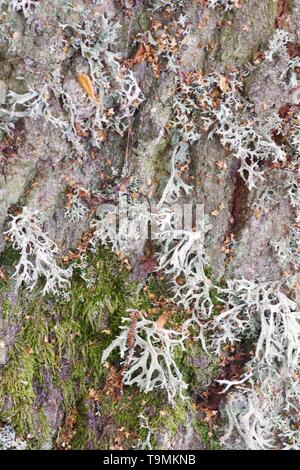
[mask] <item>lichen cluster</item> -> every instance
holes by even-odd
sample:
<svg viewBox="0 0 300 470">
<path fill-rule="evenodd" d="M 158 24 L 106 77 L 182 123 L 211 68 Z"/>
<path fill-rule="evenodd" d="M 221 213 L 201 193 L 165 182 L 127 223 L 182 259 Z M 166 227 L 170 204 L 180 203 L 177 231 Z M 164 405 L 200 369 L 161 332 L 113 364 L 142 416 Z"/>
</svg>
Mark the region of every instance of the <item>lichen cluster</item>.
<svg viewBox="0 0 300 470">
<path fill-rule="evenodd" d="M 26 83 L 26 91 L 9 90 L 0 109 L 0 130 L 11 140 L 21 120 L 33 124 L 39 119 L 46 128 L 56 128 L 68 149 L 67 161 L 83 162 L 94 158 L 95 152 L 106 152 L 114 139 L 121 143 L 123 167 L 118 172 L 108 159 L 111 175 L 100 174 L 106 184 L 94 189 L 69 180 L 63 219 L 71 226 L 83 222 L 87 230 L 79 244 L 67 253 L 62 252 L 44 227 L 45 215 L 26 203 L 12 208 L 4 234 L 8 247 L 0 259 L 10 275 L 0 272 L 3 325 L 17 324 L 0 388 L 1 420 L 9 423 L 0 429 L 0 448 L 52 447 L 57 424 L 49 407 L 56 400 L 68 419 L 55 437 L 57 448 L 109 448 L 136 447 L 142 449 L 159 446 L 159 433 L 164 432 L 170 441 L 186 418 L 209 448 L 216 447 L 213 437 L 216 425 L 209 406 L 201 408 L 211 426 L 209 430 L 196 413 L 192 402 L 200 387 L 204 402 L 210 398 L 210 387 L 217 386 L 217 394 L 226 396 L 223 414 L 226 424 L 221 443 L 226 447 L 236 432 L 240 446 L 249 449 L 300 449 L 299 419 L 295 411 L 299 405 L 300 315 L 298 302 L 299 230 L 299 172 L 300 126 L 298 113 L 284 115 L 273 111 L 262 117 L 247 96 L 245 83 L 250 73 L 264 66 L 278 65 L 283 92 L 288 92 L 298 86 L 299 58 L 289 55 L 290 35 L 282 29 L 276 30 L 265 50 L 253 64 L 227 71 L 182 71 L 181 54 L 194 27 L 190 18 L 183 13 L 184 0 L 149 0 L 146 9 L 151 12 L 152 27 L 128 37 L 124 48 L 124 30 L 118 14 L 107 14 L 101 1 L 96 1 L 79 22 L 74 3 L 57 2 L 61 40 L 58 50 L 73 59 L 69 80 L 55 66 L 41 82 Z M 209 243 L 213 232 L 215 212 L 202 214 L 202 220 L 182 226 L 182 213 L 178 216 L 176 206 L 195 199 L 195 185 L 190 173 L 196 148 L 208 141 L 215 141 L 237 164 L 237 173 L 248 194 L 253 195 L 252 208 L 260 218 L 279 202 L 276 188 L 266 187 L 269 169 L 284 180 L 285 197 L 294 217 L 282 239 L 271 241 L 269 249 L 283 274 L 278 280 L 234 278 L 228 272 L 220 282 L 210 271 Z M 153 191 L 151 177 L 146 190 L 141 177 L 136 175 L 130 145 L 135 136 L 135 123 L 143 106 L 147 106 L 152 89 L 141 81 L 137 68 L 149 64 L 155 81 L 163 74 L 171 74 L 173 90 L 167 104 L 170 115 L 160 134 L 165 138 L 163 150 L 169 158 L 167 175 Z M 4 41 L 12 52 L 10 29 L 17 14 L 27 23 L 43 6 L 41 1 L 0 1 L 7 20 Z M 103 416 L 113 418 L 114 439 L 95 431 L 97 424 L 88 425 L 92 409 L 93 420 Z M 199 375 L 196 357 L 219 365 L 220 372 L 213 374 L 213 385 Z M 207 0 L 204 13 L 222 6 L 225 13 L 242 7 L 237 1 Z M 238 372 L 225 375 L 224 363 L 237 360 L 234 355 L 244 357 Z M 139 260 L 143 274 L 134 272 L 134 257 L 145 253 L 145 246 L 151 252 Z M 11 288 L 19 290 L 19 298 L 10 306 Z M 38 402 L 38 391 L 43 386 L 49 396 Z M 162 24 L 166 17 L 174 20 L 169 28 Z M 124 9 L 129 20 L 136 12 Z M 16 437 L 14 428 L 26 441 Z"/>
</svg>

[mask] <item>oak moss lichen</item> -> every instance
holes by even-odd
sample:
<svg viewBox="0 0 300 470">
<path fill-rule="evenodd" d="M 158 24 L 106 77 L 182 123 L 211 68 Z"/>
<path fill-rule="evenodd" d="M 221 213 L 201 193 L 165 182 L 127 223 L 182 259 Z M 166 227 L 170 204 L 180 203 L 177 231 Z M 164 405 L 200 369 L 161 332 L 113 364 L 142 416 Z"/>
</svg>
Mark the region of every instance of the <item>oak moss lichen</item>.
<svg viewBox="0 0 300 470">
<path fill-rule="evenodd" d="M 174 407 L 169 407 L 163 392 L 157 391 L 146 394 L 140 392 L 135 388 L 125 388 L 115 401 L 110 392 L 105 395 L 105 384 L 112 368 L 118 368 L 118 354 L 110 356 L 110 366 L 100 364 L 102 352 L 118 333 L 121 320 L 130 304 L 137 305 L 147 311 L 151 308 L 151 295 L 163 296 L 167 289 L 167 285 L 152 278 L 149 283 L 147 290 L 138 291 L 136 283 L 130 279 L 129 271 L 120 267 L 117 257 L 101 247 L 96 253 L 89 255 L 89 265 L 93 272 L 95 283 L 89 289 L 75 268 L 69 300 L 63 300 L 52 296 L 40 297 L 34 292 L 26 302 L 22 301 L 22 305 L 11 305 L 8 299 L 4 298 L 2 309 L 8 312 L 3 318 L 3 324 L 18 316 L 18 330 L 15 343 L 8 352 L 9 362 L 1 368 L 0 397 L 0 421 L 12 423 L 18 435 L 28 440 L 28 448 L 44 448 L 55 440 L 55 431 L 51 425 L 51 413 L 47 414 L 47 407 L 38 397 L 37 390 L 42 390 L 47 397 L 49 376 L 58 397 L 57 409 L 55 413 L 65 417 L 60 424 L 63 431 L 67 418 L 75 408 L 77 415 L 74 434 L 66 448 L 84 448 L 89 445 L 98 448 L 110 448 L 115 445 L 111 438 L 101 434 L 96 436 L 94 431 L 88 427 L 86 401 L 92 390 L 98 390 L 96 402 L 99 407 L 100 420 L 110 419 L 118 432 L 119 440 L 124 448 L 132 447 L 145 438 L 147 430 L 141 427 L 138 416 L 142 409 L 150 412 L 150 424 L 154 431 L 151 441 L 155 441 L 155 432 L 165 426 L 173 436 L 184 421 L 187 404 L 179 400 Z M 192 367 L 198 368 L 188 361 L 188 355 L 180 358 L 181 365 L 189 376 L 193 375 Z M 7 267 L 12 254 L 7 251 L 2 257 Z M 169 322 L 173 328 L 180 319 L 180 312 Z M 155 316 L 161 314 L 159 308 Z"/>
</svg>

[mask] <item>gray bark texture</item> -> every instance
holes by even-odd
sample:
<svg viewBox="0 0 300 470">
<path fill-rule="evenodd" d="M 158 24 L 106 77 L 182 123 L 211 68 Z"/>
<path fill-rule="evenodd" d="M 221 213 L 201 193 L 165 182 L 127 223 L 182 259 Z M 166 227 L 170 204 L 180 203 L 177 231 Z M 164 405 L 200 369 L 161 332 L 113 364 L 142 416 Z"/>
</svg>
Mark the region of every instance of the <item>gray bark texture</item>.
<svg viewBox="0 0 300 470">
<path fill-rule="evenodd" d="M 186 401 L 177 396 L 171 404 L 164 389 L 143 390 L 143 386 L 122 384 L 127 365 L 116 350 L 101 364 L 102 353 L 119 334 L 123 316 L 131 318 L 127 347 L 136 321 L 128 309 L 138 309 L 147 319 L 180 333 L 183 322 L 192 315 L 193 304 L 185 308 L 172 299 L 169 274 L 155 268 L 159 262 L 155 241 L 134 242 L 126 254 L 100 247 L 91 252 L 88 244 L 94 233 L 91 225 L 104 203 L 114 204 L 120 191 L 130 192 L 132 200 L 154 205 L 160 199 L 170 177 L 172 156 L 177 145 L 186 144 L 185 159 L 175 166 L 191 189 L 188 194 L 182 192 L 178 202 L 203 205 L 209 229 L 205 239 L 205 277 L 211 281 L 210 297 L 213 310 L 208 323 L 227 309 L 228 281 L 245 280 L 263 285 L 280 283 L 281 292 L 298 306 L 297 261 L 283 263 L 273 245 L 288 238 L 289 229 L 297 229 L 297 207 L 289 200 L 288 178 L 294 176 L 294 189 L 298 191 L 297 149 L 289 139 L 296 126 L 299 98 L 298 74 L 300 69 L 299 0 L 175 1 L 151 0 L 49 0 L 0 0 L 0 306 L 0 447 L 8 448 L 5 432 L 13 435 L 12 446 L 40 449 L 129 449 L 134 448 L 181 449 L 257 448 L 289 446 L 291 439 L 282 440 L 272 424 L 269 437 L 261 437 L 265 431 L 253 420 L 256 438 L 245 440 L 241 423 L 224 439 L 231 423 L 225 408 L 228 398 L 236 393 L 233 386 L 225 394 L 215 380 L 242 381 L 246 365 L 254 354 L 258 336 L 226 343 L 216 352 L 210 344 L 215 332 L 210 326 L 205 333 L 208 352 L 193 330 L 188 332 L 184 352 L 176 348 L 175 359 L 187 386 Z M 26 209 L 39 212 L 41 230 L 59 247 L 54 259 L 63 270 L 86 261 L 85 274 L 95 280 L 89 284 L 82 279 L 80 268 L 74 268 L 69 294 L 43 293 L 44 275 L 30 291 L 14 275 L 21 248 L 12 242 L 11 221 Z M 280 159 L 269 155 L 251 159 L 251 152 L 243 159 L 232 136 L 226 141 L 226 120 L 217 116 L 234 80 L 239 80 L 236 115 L 234 134 L 248 122 L 267 142 L 285 155 Z M 191 141 L 182 125 L 185 111 L 176 111 L 174 100 L 177 95 L 191 107 L 186 119 L 200 133 Z M 192 102 L 183 88 L 203 83 L 209 76 L 214 80 L 206 94 Z M 290 36 L 269 61 L 266 57 L 271 38 L 282 30 Z M 250 183 L 250 171 L 242 170 L 242 164 L 255 166 L 254 188 Z M 126 91 L 131 86 L 139 92 L 129 106 Z M 184 283 L 185 272 L 175 276 L 177 284 Z M 76 200 L 83 206 L 82 216 L 76 212 Z M 255 138 L 246 148 L 251 151 L 256 147 Z M 256 379 L 250 385 L 244 382 L 240 387 L 251 388 Z M 74 218 L 65 215 L 73 207 Z M 296 62 L 286 71 L 288 60 Z M 205 314 L 199 319 L 206 326 Z"/>
</svg>

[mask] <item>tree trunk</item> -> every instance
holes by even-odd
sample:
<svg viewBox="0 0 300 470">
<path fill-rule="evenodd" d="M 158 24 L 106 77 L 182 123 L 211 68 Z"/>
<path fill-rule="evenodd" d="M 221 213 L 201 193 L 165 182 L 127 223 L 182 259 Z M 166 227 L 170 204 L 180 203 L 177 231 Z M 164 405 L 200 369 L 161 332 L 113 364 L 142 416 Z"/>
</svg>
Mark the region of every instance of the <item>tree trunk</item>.
<svg viewBox="0 0 300 470">
<path fill-rule="evenodd" d="M 297 79 L 300 65 L 296 64 L 283 76 L 288 58 L 277 53 L 268 61 L 269 42 L 278 29 L 290 33 L 286 50 L 290 59 L 299 57 L 300 0 L 246 0 L 229 1 L 185 0 L 25 1 L 1 0 L 0 28 L 1 58 L 0 81 L 0 291 L 1 312 L 0 335 L 0 424 L 12 426 L 21 442 L 25 440 L 27 448 L 54 449 L 124 449 L 147 446 L 169 449 L 255 448 L 255 444 L 232 438 L 225 445 L 221 438 L 229 426 L 225 409 L 228 396 L 214 380 L 241 380 L 245 365 L 255 349 L 257 338 L 228 345 L 217 354 L 210 345 L 213 330 L 205 331 L 208 353 L 192 327 L 189 331 L 185 352 L 178 352 L 177 364 L 188 387 L 185 401 L 177 398 L 170 405 L 165 389 L 157 388 L 146 393 L 135 385 L 121 384 L 127 367 L 116 351 L 102 364 L 102 353 L 119 334 L 122 318 L 130 316 L 130 328 L 134 329 L 134 321 L 128 309 L 137 309 L 150 321 L 160 320 L 162 327 L 180 332 L 184 321 L 191 316 L 193 307 L 185 309 L 173 301 L 168 274 L 156 269 L 159 262 L 156 240 L 132 241 L 128 251 L 112 253 L 108 245 L 90 249 L 94 233 L 90 221 L 99 218 L 103 204 L 115 205 L 119 194 L 130 193 L 131 200 L 154 206 L 159 201 L 170 178 L 171 164 L 177 146 L 184 145 L 184 159 L 173 164 L 190 190 L 175 202 L 203 206 L 207 223 L 205 275 L 211 282 L 210 296 L 213 312 L 208 321 L 204 315 L 199 319 L 203 325 L 223 312 L 226 302 L 222 292 L 228 281 L 244 279 L 261 283 L 284 283 L 285 276 L 293 279 L 293 285 L 284 284 L 281 291 L 298 304 L 295 262 L 286 267 L 277 259 L 274 244 L 287 237 L 288 227 L 295 227 L 297 214 L 288 196 L 287 182 L 292 163 L 296 161 L 295 150 L 289 140 L 299 108 Z M 63 270 L 74 266 L 69 294 L 60 295 L 51 291 L 43 295 L 44 275 L 30 291 L 13 276 L 20 258 L 20 246 L 12 241 L 11 222 L 26 207 L 40 212 L 40 229 L 59 247 L 53 258 Z M 258 139 L 247 145 L 248 155 L 242 160 L 233 136 L 227 139 L 225 118 L 217 115 L 233 84 L 237 83 L 238 104 L 231 103 L 237 117 L 233 134 L 248 122 L 263 139 L 284 153 L 282 160 L 265 156 L 250 158 Z M 176 97 L 189 106 L 191 98 L 185 87 L 203 86 L 208 77 L 214 77 L 207 95 L 197 96 L 188 111 L 176 108 Z M 186 280 L 184 272 L 175 279 L 178 284 Z M 193 126 L 197 136 L 192 139 L 188 133 Z M 280 131 L 275 123 L 279 115 L 282 119 Z M 254 188 L 251 183 L 251 170 L 255 169 Z"/>
</svg>

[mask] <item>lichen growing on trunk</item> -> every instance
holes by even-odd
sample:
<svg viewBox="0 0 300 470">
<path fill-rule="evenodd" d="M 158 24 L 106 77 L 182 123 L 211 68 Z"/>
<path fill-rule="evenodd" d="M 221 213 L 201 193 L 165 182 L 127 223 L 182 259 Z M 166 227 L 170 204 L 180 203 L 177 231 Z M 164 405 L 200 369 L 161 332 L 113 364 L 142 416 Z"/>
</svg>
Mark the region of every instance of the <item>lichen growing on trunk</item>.
<svg viewBox="0 0 300 470">
<path fill-rule="evenodd" d="M 0 103 L 0 448 L 55 449 L 265 449 L 299 449 L 299 420 L 293 410 L 299 407 L 299 144 L 299 1 L 219 0 L 47 1 L 0 0 L 0 42 L 1 48 Z"/>
</svg>

